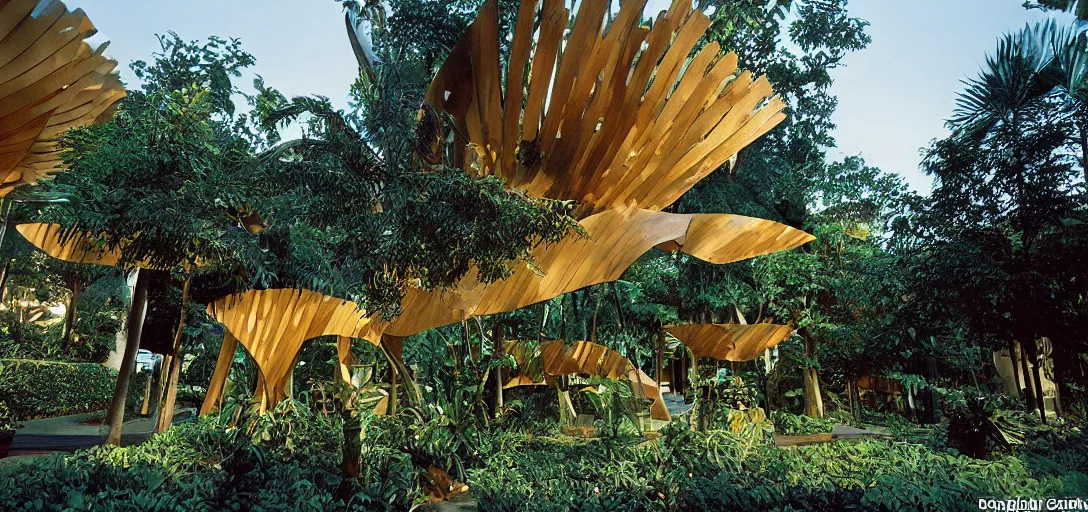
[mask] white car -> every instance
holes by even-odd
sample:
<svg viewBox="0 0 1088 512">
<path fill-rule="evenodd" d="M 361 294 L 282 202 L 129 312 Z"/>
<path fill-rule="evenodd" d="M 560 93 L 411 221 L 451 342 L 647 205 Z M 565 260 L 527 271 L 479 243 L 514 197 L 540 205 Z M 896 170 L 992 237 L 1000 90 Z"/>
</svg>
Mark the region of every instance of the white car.
<svg viewBox="0 0 1088 512">
<path fill-rule="evenodd" d="M 137 373 L 142 372 L 153 372 L 160 356 L 154 354 L 148 350 L 143 349 L 139 349 L 136 358 L 136 369 Z"/>
</svg>

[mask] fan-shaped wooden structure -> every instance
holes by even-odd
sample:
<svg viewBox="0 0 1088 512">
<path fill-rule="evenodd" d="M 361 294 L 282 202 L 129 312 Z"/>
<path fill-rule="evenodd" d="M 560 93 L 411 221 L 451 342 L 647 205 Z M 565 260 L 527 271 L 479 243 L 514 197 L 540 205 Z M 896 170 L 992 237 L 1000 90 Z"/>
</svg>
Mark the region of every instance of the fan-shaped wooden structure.
<svg viewBox="0 0 1088 512">
<path fill-rule="evenodd" d="M 268 405 L 274 405 L 283 397 L 286 381 L 304 341 L 321 336 L 333 335 L 359 339 L 368 331 L 370 319 L 355 303 L 303 289 L 268 289 L 264 290 L 251 290 L 219 299 L 208 306 L 208 314 L 222 324 L 246 349 L 256 362 L 264 379 Z"/>
<path fill-rule="evenodd" d="M 670 417 L 657 383 L 629 360 L 617 352 L 602 345 L 586 341 L 581 341 L 565 344 L 562 340 L 542 342 L 535 351 L 530 349 L 528 343 L 516 341 L 509 342 L 506 349 L 508 354 L 513 356 L 523 372 L 506 380 L 503 387 L 508 388 L 526 385 L 539 385 L 547 383 L 555 376 L 575 374 L 615 380 L 626 380 L 630 382 L 636 395 L 653 401 L 651 408 L 651 418 L 668 421 Z M 539 368 L 541 375 L 531 375 L 531 368 Z M 536 367 L 533 360 L 540 360 L 540 366 Z"/>
<path fill-rule="evenodd" d="M 84 40 L 95 33 L 95 29 L 82 10 L 68 11 L 62 2 L 54 0 L 7 0 L 0 3 L 0 198 L 18 186 L 31 183 L 64 169 L 58 149 L 58 139 L 67 129 L 103 122 L 111 116 L 114 107 L 126 94 L 115 70 L 117 63 L 104 57 L 105 43 L 94 49 Z"/>
<path fill-rule="evenodd" d="M 587 238 L 572 235 L 558 244 L 533 250 L 537 271 L 519 267 L 510 279 L 484 286 L 470 276 L 451 293 L 409 291 L 401 317 L 381 330 L 402 337 L 460 320 L 465 315 L 484 315 L 510 311 L 591 285 L 614 280 L 633 262 L 652 247 L 687 253 L 711 263 L 726 263 L 797 247 L 813 239 L 807 233 L 770 221 L 732 215 L 672 215 L 658 212 L 783 119 L 783 102 L 773 96 L 767 80 L 737 69 L 737 58 L 710 42 L 692 57 L 692 50 L 709 26 L 709 19 L 688 0 L 676 0 L 649 28 L 641 24 L 646 0 L 624 1 L 616 18 L 605 20 L 609 0 L 583 0 L 573 21 L 562 0 L 523 0 L 519 7 L 509 61 L 503 74 L 500 62 L 497 1 L 488 0 L 460 43 L 454 48 L 428 90 L 428 102 L 454 120 L 453 163 L 472 173 L 500 176 L 508 187 L 522 189 L 533 196 L 579 201 Z"/>
<path fill-rule="evenodd" d="M 787 339 L 793 334 L 793 329 L 788 326 L 769 324 L 707 324 L 676 325 L 664 327 L 664 330 L 676 337 L 698 357 L 708 357 L 723 361 L 744 362 L 753 360 L 767 349 L 775 346 Z"/>
<path fill-rule="evenodd" d="M 775 96 L 767 79 L 738 69 L 736 54 L 723 54 L 716 42 L 708 43 L 692 56 L 692 51 L 712 23 L 687 0 L 677 0 L 648 27 L 641 23 L 647 0 L 625 0 L 615 18 L 606 20 L 610 0 L 582 0 L 573 20 L 564 0 L 525 0 L 521 1 L 505 74 L 500 63 L 499 10 L 497 0 L 487 0 L 466 35 L 453 50 L 429 88 L 427 99 L 434 107 L 451 115 L 455 124 L 454 164 L 475 173 L 500 176 L 511 187 L 523 189 L 533 196 L 577 200 L 587 213 L 632 205 L 657 211 L 671 204 L 696 183 L 784 119 L 784 103 Z"/>
</svg>

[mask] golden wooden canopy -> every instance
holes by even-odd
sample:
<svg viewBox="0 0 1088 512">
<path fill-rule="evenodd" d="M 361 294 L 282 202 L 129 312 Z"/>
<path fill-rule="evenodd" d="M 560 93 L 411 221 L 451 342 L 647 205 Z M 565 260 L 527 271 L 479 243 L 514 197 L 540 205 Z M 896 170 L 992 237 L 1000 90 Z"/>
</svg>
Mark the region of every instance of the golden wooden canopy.
<svg viewBox="0 0 1088 512">
<path fill-rule="evenodd" d="M 26 238 L 30 243 L 53 257 L 70 263 L 103 265 L 117 267 L 125 251 L 127 241 L 123 241 L 111 250 L 100 238 L 89 233 L 73 232 L 58 224 L 38 223 L 24 223 L 16 226 L 16 230 Z M 168 270 L 153 263 L 148 259 L 132 263 L 134 267 L 156 270 Z M 195 267 L 204 267 L 206 262 L 197 260 Z M 182 266 L 186 268 L 195 266 L 183 261 Z"/>
<path fill-rule="evenodd" d="M 251 290 L 219 299 L 208 306 L 208 314 L 223 325 L 246 349 L 256 362 L 264 378 L 265 388 L 269 403 L 273 405 L 283 397 L 286 381 L 304 341 L 317 337 L 331 335 L 360 339 L 368 331 L 370 319 L 355 303 L 303 289 L 269 289 L 265 290 Z"/>
<path fill-rule="evenodd" d="M 0 198 L 18 186 L 31 183 L 64 169 L 58 148 L 59 136 L 68 129 L 107 121 L 115 106 L 126 94 L 115 69 L 117 63 L 104 57 L 105 43 L 94 49 L 84 40 L 95 33 L 95 29 L 82 10 L 68 11 L 62 2 L 53 0 L 0 0 Z"/>
<path fill-rule="evenodd" d="M 455 119 L 457 143 L 453 163 L 473 173 L 501 176 L 509 187 L 522 188 L 533 196 L 580 201 L 588 213 L 631 205 L 658 211 L 671 204 L 694 185 L 784 119 L 784 103 L 775 96 L 767 79 L 738 69 L 735 53 L 723 54 L 716 42 L 709 42 L 692 57 L 692 51 L 712 23 L 706 15 L 692 8 L 691 0 L 677 0 L 648 27 L 641 22 L 647 0 L 625 0 L 614 20 L 606 20 L 610 0 L 582 0 L 573 20 L 564 0 L 523 0 L 520 5 L 509 58 L 504 74 L 500 62 L 497 0 L 487 0 L 466 35 L 452 51 L 428 90 L 428 102 Z"/>
<path fill-rule="evenodd" d="M 678 339 L 698 357 L 709 357 L 719 360 L 737 362 L 745 362 L 753 360 L 767 349 L 775 346 L 787 339 L 793 334 L 793 329 L 788 326 L 769 324 L 709 324 L 699 324 L 667 326 L 663 328 Z"/>
<path fill-rule="evenodd" d="M 54 258 L 71 263 L 116 266 L 123 255 L 119 247 L 111 250 L 92 236 L 84 233 L 69 233 L 61 226 L 57 224 L 35 223 L 18 224 L 15 229 L 32 244 Z"/>
<path fill-rule="evenodd" d="M 668 421 L 670 417 L 657 383 L 629 360 L 617 352 L 602 345 L 586 341 L 580 341 L 566 344 L 561 340 L 542 342 L 536 351 L 531 351 L 527 343 L 516 341 L 509 342 L 506 349 L 516 360 L 519 368 L 526 369 L 537 357 L 541 362 L 542 375 L 538 376 L 529 375 L 525 371 L 507 380 L 503 387 L 508 388 L 526 385 L 542 385 L 541 379 L 549 379 L 554 376 L 577 374 L 615 380 L 628 380 L 637 396 L 653 400 L 651 408 L 651 418 Z"/>
<path fill-rule="evenodd" d="M 481 316 L 511 311 L 591 285 L 615 280 L 644 253 L 656 246 L 667 244 L 703 260 L 721 264 L 800 246 L 812 240 L 812 236 L 804 232 L 775 222 L 730 214 L 674 214 L 629 207 L 604 211 L 582 220 L 581 224 L 588 236 L 571 235 L 555 245 L 538 247 L 532 253 L 536 267 L 519 266 L 508 279 L 484 285 L 470 275 L 452 291 L 409 290 L 403 302 L 403 313 L 390 324 L 375 316 L 373 323 L 376 329 L 367 339 L 375 343 L 380 331 L 403 337 L 460 321 L 464 315 Z"/>
</svg>

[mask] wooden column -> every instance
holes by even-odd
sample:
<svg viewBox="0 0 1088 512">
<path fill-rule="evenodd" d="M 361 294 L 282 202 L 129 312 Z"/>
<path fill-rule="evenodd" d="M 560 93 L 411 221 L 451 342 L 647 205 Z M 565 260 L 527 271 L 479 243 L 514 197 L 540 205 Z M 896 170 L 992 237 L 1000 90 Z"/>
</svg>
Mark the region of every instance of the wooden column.
<svg viewBox="0 0 1088 512">
<path fill-rule="evenodd" d="M 238 341 L 229 331 L 225 331 L 221 348 L 213 375 L 210 382 L 203 402 L 199 412 L 200 415 L 206 415 L 212 412 L 216 407 L 220 400 L 226 380 L 229 376 L 234 357 L 236 353 Z"/>
<path fill-rule="evenodd" d="M 134 369 L 136 356 L 139 349 L 142 330 L 147 308 L 147 297 L 148 277 L 146 272 L 137 270 L 137 277 L 130 304 L 130 310 L 127 321 L 127 337 L 126 346 L 118 376 L 111 405 L 104 421 L 111 425 L 105 443 L 119 446 L 121 442 L 125 405 L 129 383 Z"/>
</svg>

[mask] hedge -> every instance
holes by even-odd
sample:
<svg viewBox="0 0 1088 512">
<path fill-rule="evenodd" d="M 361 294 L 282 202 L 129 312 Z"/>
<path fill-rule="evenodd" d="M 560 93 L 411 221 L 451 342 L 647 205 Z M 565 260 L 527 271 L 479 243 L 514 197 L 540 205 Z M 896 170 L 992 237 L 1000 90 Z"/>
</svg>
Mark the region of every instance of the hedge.
<svg viewBox="0 0 1088 512">
<path fill-rule="evenodd" d="M 29 360 L 9 360 L 0 360 L 0 400 L 6 404 L 18 421 L 90 412 L 106 409 L 111 402 L 116 380 L 116 372 L 96 363 L 71 363 Z M 133 384 L 130 388 L 129 402 L 142 399 L 144 377 L 138 378 L 134 375 Z"/>
</svg>

